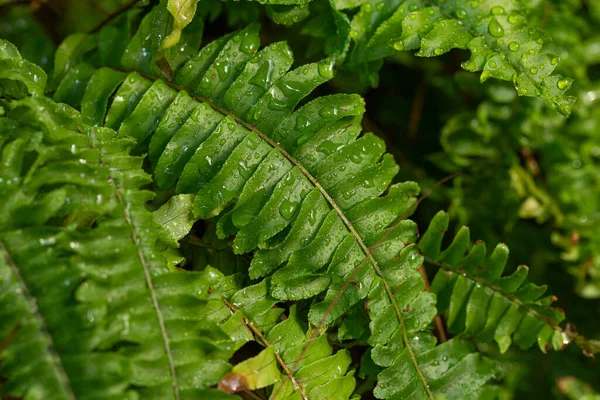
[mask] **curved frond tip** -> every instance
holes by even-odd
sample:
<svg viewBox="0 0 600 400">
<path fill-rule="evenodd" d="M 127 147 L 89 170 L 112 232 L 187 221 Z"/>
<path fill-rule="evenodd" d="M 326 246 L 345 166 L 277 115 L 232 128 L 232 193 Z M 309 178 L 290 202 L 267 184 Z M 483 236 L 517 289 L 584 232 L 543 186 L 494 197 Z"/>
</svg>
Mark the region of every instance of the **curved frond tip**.
<svg viewBox="0 0 600 400">
<path fill-rule="evenodd" d="M 525 281 L 529 270 L 526 266 L 519 266 L 511 275 L 502 276 L 508 257 L 508 248 L 503 244 L 499 244 L 488 257 L 485 242 L 478 241 L 471 245 L 468 228 L 462 227 L 446 250 L 441 251 L 441 242 L 448 226 L 448 215 L 440 211 L 432 220 L 428 229 L 419 242 L 419 246 L 427 261 L 440 267 L 431 286 L 431 291 L 437 294 L 438 302 L 438 310 L 447 314 L 447 324 L 450 332 L 468 337 L 473 337 L 482 342 L 495 341 L 502 352 L 506 352 L 513 342 L 524 350 L 536 344 L 544 353 L 551 349 L 560 350 L 573 341 L 581 347 L 586 354 L 596 354 L 599 349 L 596 341 L 586 339 L 578 335 L 571 329 L 563 329 L 560 324 L 565 318 L 563 310 L 550 305 L 557 300 L 555 296 L 543 296 L 547 288 L 546 285 L 539 286 Z"/>
<path fill-rule="evenodd" d="M 553 73 L 558 64 L 558 57 L 543 50 L 545 38 L 540 31 L 527 25 L 526 12 L 518 1 L 489 0 L 481 1 L 471 1 L 467 0 L 430 2 L 425 0 L 397 0 L 389 1 L 369 0 L 362 5 L 360 10 L 353 18 L 351 35 L 356 43 L 352 58 L 353 63 L 363 63 L 380 59 L 396 51 L 417 50 L 416 56 L 429 57 L 442 55 L 455 48 L 468 50 L 472 53 L 470 59 L 462 64 L 463 68 L 470 71 L 481 71 L 481 82 L 493 78 L 513 82 L 520 96 L 537 96 L 565 116 L 569 115 L 576 98 L 566 93 L 573 80 Z"/>
</svg>

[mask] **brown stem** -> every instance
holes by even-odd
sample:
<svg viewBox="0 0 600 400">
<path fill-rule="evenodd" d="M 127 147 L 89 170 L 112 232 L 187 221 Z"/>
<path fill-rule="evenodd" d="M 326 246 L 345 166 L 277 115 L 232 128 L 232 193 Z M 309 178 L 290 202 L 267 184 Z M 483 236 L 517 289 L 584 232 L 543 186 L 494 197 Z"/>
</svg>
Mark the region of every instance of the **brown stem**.
<svg viewBox="0 0 600 400">
<path fill-rule="evenodd" d="M 90 31 L 90 33 L 94 33 L 99 31 L 102 27 L 109 23 L 121 14 L 129 9 L 135 5 L 140 0 L 134 0 L 130 2 L 121 7 L 98 24 L 95 28 Z"/>
<path fill-rule="evenodd" d="M 301 398 L 304 400 L 308 400 L 308 397 L 303 386 L 297 381 L 292 372 L 287 365 L 281 358 L 277 352 L 274 352 L 276 358 L 278 363 L 281 367 L 285 373 L 287 377 L 291 380 L 295 388 L 297 388 L 300 392 Z M 242 315 L 245 324 L 263 344 L 267 347 L 272 346 L 257 327 L 244 315 Z M 240 309 L 225 299 L 222 300 L 228 308 L 234 313 Z M 276 392 L 272 398 L 274 399 L 278 396 Z"/>
<path fill-rule="evenodd" d="M 443 322 L 440 315 L 436 315 L 434 319 L 436 330 L 437 335 L 436 335 L 441 343 L 448 341 Z M 426 272 L 424 265 L 419 266 L 419 272 L 420 272 L 424 282 L 426 291 L 429 292 L 430 284 Z"/>
<path fill-rule="evenodd" d="M 412 104 L 408 127 L 408 137 L 410 141 L 414 141 L 417 136 L 419 125 L 422 115 L 425 93 L 425 82 L 422 78 L 417 85 L 414 99 Z"/>
<path fill-rule="evenodd" d="M 524 158 L 527 165 L 527 166 L 537 179 L 541 176 L 541 171 L 539 165 L 537 161 L 533 155 L 530 148 L 528 147 L 522 147 L 520 152 Z"/>
<path fill-rule="evenodd" d="M 13 339 L 22 326 L 22 322 L 19 322 L 0 343 L 0 355 L 3 351 Z"/>
</svg>

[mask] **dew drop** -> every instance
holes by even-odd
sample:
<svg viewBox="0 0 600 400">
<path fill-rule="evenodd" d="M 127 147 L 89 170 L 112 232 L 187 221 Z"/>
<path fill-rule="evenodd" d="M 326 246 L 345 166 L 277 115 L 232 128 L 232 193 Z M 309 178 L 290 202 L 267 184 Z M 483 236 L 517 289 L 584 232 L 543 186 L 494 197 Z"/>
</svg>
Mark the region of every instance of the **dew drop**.
<svg viewBox="0 0 600 400">
<path fill-rule="evenodd" d="M 287 220 L 289 220 L 292 218 L 297 207 L 297 204 L 285 199 L 282 203 L 279 208 L 279 212 L 282 217 Z"/>
<path fill-rule="evenodd" d="M 344 199 L 348 200 L 349 199 L 355 194 L 355 191 L 353 190 L 348 190 L 343 193 L 343 195 Z"/>
<path fill-rule="evenodd" d="M 519 16 L 516 14 L 511 14 L 510 16 L 509 14 L 508 21 L 509 23 L 514 24 L 518 23 L 519 19 Z"/>
<path fill-rule="evenodd" d="M 514 52 L 518 51 L 520 47 L 520 44 L 518 42 L 514 42 L 514 41 L 510 43 L 508 47 L 510 48 L 508 49 Z"/>
<path fill-rule="evenodd" d="M 318 72 L 320 76 L 326 79 L 331 79 L 334 75 L 334 65 L 333 61 L 329 60 L 324 60 L 318 63 Z"/>
<path fill-rule="evenodd" d="M 458 8 L 456 12 L 456 16 L 460 19 L 466 19 L 468 15 L 467 13 L 464 9 L 460 8 Z"/>
<path fill-rule="evenodd" d="M 503 15 L 505 12 L 504 8 L 501 6 L 496 6 L 491 9 L 491 14 L 494 15 Z"/>
<path fill-rule="evenodd" d="M 252 116 L 253 120 L 257 121 L 261 118 L 262 114 L 262 111 L 259 109 L 254 112 Z"/>
<path fill-rule="evenodd" d="M 557 87 L 562 90 L 566 89 L 569 85 L 570 84 L 570 80 L 568 79 L 562 79 L 557 82 Z"/>
<path fill-rule="evenodd" d="M 56 238 L 54 237 L 50 237 L 46 239 L 40 238 L 39 240 L 40 244 L 44 246 L 51 245 L 55 244 L 56 240 Z"/>
<path fill-rule="evenodd" d="M 502 37 L 504 34 L 504 30 L 501 24 L 494 18 L 493 18 L 490 23 L 488 27 L 488 32 L 494 37 Z"/>
<path fill-rule="evenodd" d="M 260 42 L 260 40 L 258 36 L 253 34 L 247 34 L 242 41 L 240 45 L 240 50 L 245 53 L 248 54 L 254 54 L 257 50 L 259 46 Z"/>
</svg>

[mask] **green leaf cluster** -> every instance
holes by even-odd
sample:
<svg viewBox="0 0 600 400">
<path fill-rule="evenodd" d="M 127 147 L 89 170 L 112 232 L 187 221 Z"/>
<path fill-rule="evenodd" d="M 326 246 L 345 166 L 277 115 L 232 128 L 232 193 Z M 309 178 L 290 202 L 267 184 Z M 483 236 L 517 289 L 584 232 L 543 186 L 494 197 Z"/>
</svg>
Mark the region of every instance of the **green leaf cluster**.
<svg viewBox="0 0 600 400">
<path fill-rule="evenodd" d="M 533 393 L 541 398 L 595 398 L 594 354 L 600 352 L 599 329 L 586 313 L 598 312 L 600 258 L 597 112 L 598 15 L 590 5 L 510 1 L 303 1 L 232 2 L 224 1 L 99 1 L 92 5 L 64 0 L 53 9 L 38 3 L 0 5 L 0 152 L 0 397 L 36 399 L 355 399 L 512 398 Z M 403 124 L 408 119 L 407 134 L 390 137 L 389 127 Z M 557 296 L 543 296 L 548 288 L 573 301 L 556 308 Z M 484 240 L 471 241 L 471 232 L 489 243 L 506 241 L 488 252 Z M 416 92 L 412 103 L 402 97 L 414 83 Z M 531 388 L 534 374 L 547 386 Z"/>
</svg>

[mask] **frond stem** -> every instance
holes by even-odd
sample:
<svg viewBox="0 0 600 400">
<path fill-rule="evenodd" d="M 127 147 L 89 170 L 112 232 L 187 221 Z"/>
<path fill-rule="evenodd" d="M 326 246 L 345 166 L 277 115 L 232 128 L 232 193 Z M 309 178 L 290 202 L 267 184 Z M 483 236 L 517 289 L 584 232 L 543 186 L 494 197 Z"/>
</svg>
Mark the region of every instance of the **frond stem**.
<svg viewBox="0 0 600 400">
<path fill-rule="evenodd" d="M 403 317 L 394 295 L 383 273 L 372 256 L 372 252 L 362 239 L 354 227 L 334 200 L 320 184 L 316 178 L 296 159 L 291 155 L 276 142 L 257 129 L 256 126 L 246 122 L 231 112 L 219 106 L 206 97 L 198 95 L 190 91 L 187 87 L 175 84 L 172 82 L 162 80 L 169 86 L 177 90 L 185 91 L 192 97 L 207 104 L 216 111 L 224 115 L 230 116 L 238 123 L 242 125 L 256 134 L 264 141 L 276 149 L 293 164 L 299 168 L 302 173 L 318 190 L 336 212 L 360 246 L 376 273 L 382 280 L 386 293 L 389 298 L 397 318 L 401 326 L 403 334 L 403 340 L 409 353 L 410 358 L 426 391 L 429 398 L 433 399 L 434 397 L 416 359 L 409 342 Z M 135 71 L 151 80 L 157 80 L 162 78 L 150 74 L 142 73 Z M 121 69 L 126 72 L 132 72 L 134 71 Z"/>
<path fill-rule="evenodd" d="M 162 338 L 164 348 L 166 353 L 172 380 L 172 387 L 175 400 L 180 400 L 179 389 L 175 366 L 166 327 L 160 306 L 152 280 L 148 264 L 142 251 L 139 238 L 136 234 L 137 228 L 136 224 L 132 220 L 130 210 L 130 204 L 125 201 L 122 195 L 123 186 L 117 184 L 112 174 L 112 169 L 109 168 L 109 180 L 115 187 L 115 194 L 119 202 L 125 205 L 124 215 L 126 222 L 132 227 L 131 237 L 137 249 L 137 256 L 142 266 L 146 284 L 150 292 L 152 304 L 156 314 Z M 96 135 L 90 135 L 91 146 L 95 148 L 96 142 Z M 104 160 L 104 154 L 100 151 L 100 165 L 107 165 Z"/>
<path fill-rule="evenodd" d="M 292 372 L 288 367 L 286 363 L 281 358 L 277 352 L 274 352 L 276 358 L 278 363 L 284 371 L 286 375 L 292 382 L 295 388 L 298 388 L 302 397 L 302 400 L 309 400 L 304 387 L 297 381 Z M 242 313 L 242 315 L 244 322 L 259 340 L 267 347 L 272 346 L 268 340 L 264 336 L 260 330 Z M 223 297 L 223 301 L 228 308 L 234 313 L 241 310 L 225 299 Z M 276 399 L 277 393 L 276 392 L 272 399 Z"/>
<path fill-rule="evenodd" d="M 501 295 L 521 308 L 525 310 L 536 318 L 543 321 L 557 331 L 564 333 L 562 328 L 552 320 L 541 314 L 527 304 L 520 300 L 519 298 L 508 293 L 499 287 L 491 284 L 489 282 L 482 278 L 471 275 L 469 272 L 462 269 L 452 269 L 446 264 L 436 262 L 427 257 L 426 262 L 432 265 L 434 265 L 446 271 L 457 275 L 461 275 L 479 284 L 488 288 Z"/>
<path fill-rule="evenodd" d="M 67 394 L 71 399 L 75 400 L 76 398 L 70 383 L 69 378 L 65 370 L 59 355 L 54 346 L 52 337 L 47 327 L 44 319 L 39 310 L 36 300 L 29 291 L 27 285 L 16 264 L 12 258 L 8 249 L 2 240 L 0 240 L 0 250 L 6 262 L 9 266 L 17 282 L 21 289 L 21 292 L 29 304 L 29 309 L 39 324 L 40 330 L 47 342 L 47 346 L 58 373 L 59 378 L 62 382 Z M 17 326 L 1 344 L 6 346 L 11 339 L 20 327 L 18 324 Z"/>
</svg>

